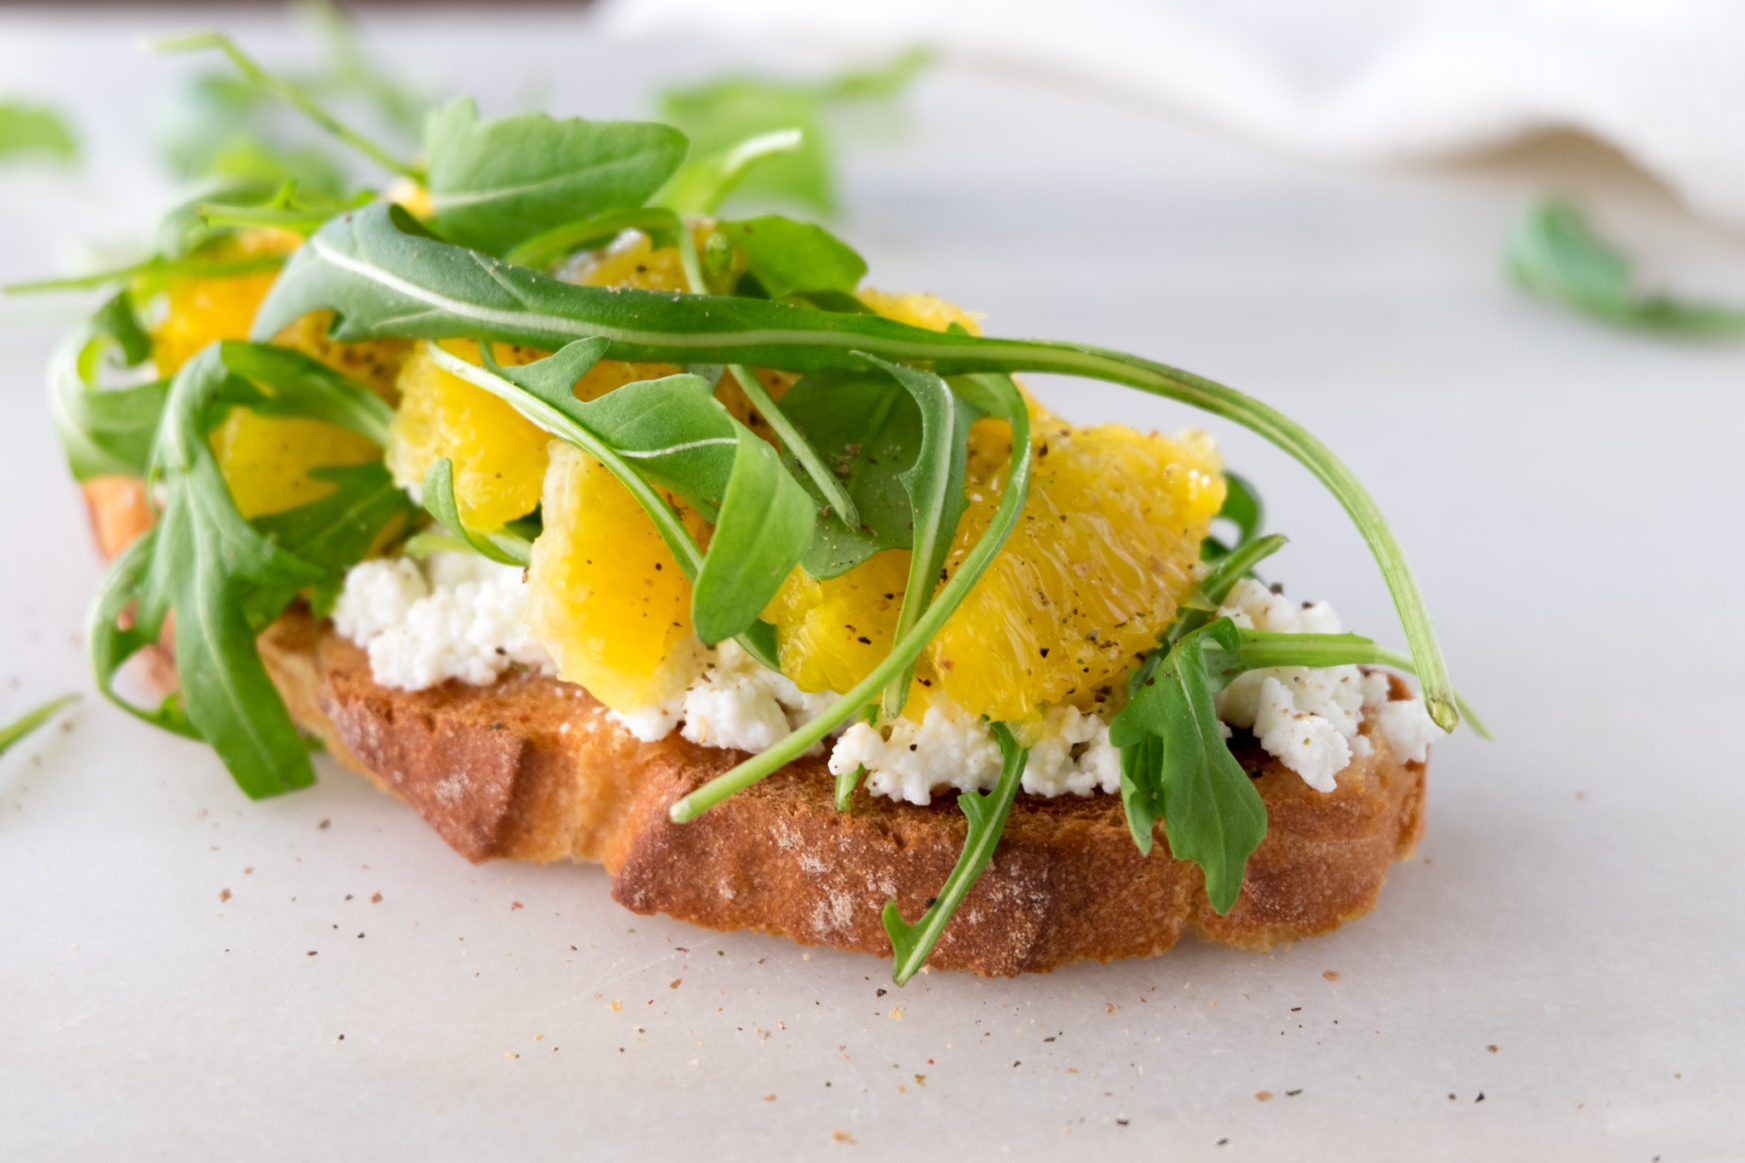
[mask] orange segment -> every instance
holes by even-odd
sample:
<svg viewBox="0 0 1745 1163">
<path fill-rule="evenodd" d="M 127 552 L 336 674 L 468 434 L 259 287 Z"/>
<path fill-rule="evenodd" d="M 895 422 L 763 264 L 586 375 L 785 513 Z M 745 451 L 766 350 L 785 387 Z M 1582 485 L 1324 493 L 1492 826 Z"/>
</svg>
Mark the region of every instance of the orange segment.
<svg viewBox="0 0 1745 1163">
<path fill-rule="evenodd" d="M 561 678 L 578 683 L 611 708 L 629 711 L 653 702 L 658 669 L 675 643 L 689 635 L 691 588 L 651 520 L 632 496 L 597 460 L 568 444 L 554 440 L 543 492 L 544 531 L 535 543 L 530 570 L 529 624 L 557 661 Z"/>
</svg>

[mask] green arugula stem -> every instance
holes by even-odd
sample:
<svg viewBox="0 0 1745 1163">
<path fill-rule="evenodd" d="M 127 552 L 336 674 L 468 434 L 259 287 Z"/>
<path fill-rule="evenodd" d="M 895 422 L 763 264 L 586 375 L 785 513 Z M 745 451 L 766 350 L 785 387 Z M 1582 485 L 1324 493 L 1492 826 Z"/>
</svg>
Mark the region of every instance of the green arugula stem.
<svg viewBox="0 0 1745 1163">
<path fill-rule="evenodd" d="M 818 717 L 789 734 L 786 738 L 673 803 L 669 816 L 677 823 L 687 822 L 796 759 L 879 696 L 888 683 L 914 661 L 952 615 L 997 555 L 1018 520 L 1028 495 L 1031 462 L 1028 412 L 1018 399 L 1005 416 L 1011 424 L 1013 452 L 1001 498 L 989 526 L 911 629 L 895 642 L 889 654 L 858 683 Z"/>
<path fill-rule="evenodd" d="M 11 748 L 47 722 L 60 711 L 78 700 L 80 696 L 75 692 L 57 697 L 27 712 L 9 724 L 0 727 L 0 755 L 4 755 Z"/>
<path fill-rule="evenodd" d="M 268 72 L 241 50 L 228 36 L 217 33 L 204 33 L 155 41 L 151 45 L 155 51 L 168 54 L 216 49 L 224 54 L 251 82 L 291 103 L 320 127 L 388 171 L 423 184 L 426 176 L 422 168 L 400 159 L 342 123 L 300 88 Z"/>
<path fill-rule="evenodd" d="M 11 284 L 0 289 L 10 295 L 89 289 L 143 276 L 159 279 L 175 277 L 223 278 L 241 276 L 279 268 L 285 264 L 286 257 L 282 255 L 255 255 L 228 259 L 208 259 L 192 258 L 169 260 L 154 258 L 126 266 L 83 275 Z"/>
<path fill-rule="evenodd" d="M 281 203 L 254 206 L 217 203 L 198 203 L 195 211 L 203 222 L 213 227 L 258 227 L 288 230 L 307 236 L 336 214 L 368 204 L 375 199 L 374 191 L 364 191 L 354 198 L 339 204 L 325 207 L 303 207 Z"/>
<path fill-rule="evenodd" d="M 733 363 L 726 366 L 752 405 L 771 427 L 786 449 L 799 463 L 832 510 L 852 529 L 860 524 L 859 512 L 843 485 L 824 463 L 820 454 L 778 406 L 752 370 L 743 364 Z M 693 294 L 707 295 L 708 287 L 693 234 L 686 224 L 674 213 L 665 211 L 672 219 L 671 233 L 688 286 Z"/>
<path fill-rule="evenodd" d="M 915 925 L 905 923 L 894 900 L 886 902 L 882 919 L 893 946 L 893 982 L 904 986 L 923 966 L 964 898 L 991 862 L 1017 794 L 1029 751 L 1019 746 L 1006 723 L 994 723 L 991 729 L 1002 751 L 1002 767 L 995 788 L 987 794 L 971 792 L 958 796 L 958 804 L 968 822 L 964 849 L 942 888 Z"/>
<path fill-rule="evenodd" d="M 866 766 L 862 764 L 856 766 L 853 770 L 844 772 L 836 776 L 834 795 L 835 806 L 839 812 L 849 811 L 853 793 L 868 773 Z"/>
</svg>

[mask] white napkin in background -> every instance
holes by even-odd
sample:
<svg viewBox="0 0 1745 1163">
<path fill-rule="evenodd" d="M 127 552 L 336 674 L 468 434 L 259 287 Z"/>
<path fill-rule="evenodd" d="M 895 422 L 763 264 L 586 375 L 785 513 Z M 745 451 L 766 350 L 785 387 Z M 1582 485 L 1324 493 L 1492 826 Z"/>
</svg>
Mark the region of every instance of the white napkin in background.
<svg viewBox="0 0 1745 1163">
<path fill-rule="evenodd" d="M 974 63 L 1035 70 L 1157 103 L 1276 147 L 1356 159 L 1426 158 L 1460 154 L 1551 128 L 1574 128 L 1609 143 L 1667 183 L 1697 212 L 1733 226 L 1745 226 L 1745 4 L 1735 0 L 1458 0 L 1316 0 L 755 0 L 607 0 L 602 16 L 606 29 L 628 37 L 682 29 L 741 38 L 808 43 L 869 54 L 921 43 Z"/>
</svg>

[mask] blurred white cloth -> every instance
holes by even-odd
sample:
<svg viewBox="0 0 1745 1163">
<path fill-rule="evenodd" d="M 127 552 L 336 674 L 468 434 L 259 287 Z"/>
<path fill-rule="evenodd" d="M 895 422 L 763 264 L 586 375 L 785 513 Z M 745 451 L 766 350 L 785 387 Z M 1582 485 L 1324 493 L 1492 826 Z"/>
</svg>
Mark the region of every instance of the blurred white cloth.
<svg viewBox="0 0 1745 1163">
<path fill-rule="evenodd" d="M 1316 0 L 730 0 L 609 0 L 602 15 L 609 30 L 629 36 L 681 30 L 740 38 L 821 44 L 865 54 L 922 43 L 959 59 L 1039 71 L 1151 100 L 1276 147 L 1351 158 L 1417 158 L 1461 153 L 1553 127 L 1579 130 L 1609 143 L 1672 186 L 1698 213 L 1745 226 L 1745 3 L 1740 0 L 1458 0 Z"/>
</svg>

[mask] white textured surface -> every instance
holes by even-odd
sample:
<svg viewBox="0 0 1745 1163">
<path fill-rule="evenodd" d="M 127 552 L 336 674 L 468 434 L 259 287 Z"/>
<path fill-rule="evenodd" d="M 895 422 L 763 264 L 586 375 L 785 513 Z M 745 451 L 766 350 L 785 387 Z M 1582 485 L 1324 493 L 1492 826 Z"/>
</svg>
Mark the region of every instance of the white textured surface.
<svg viewBox="0 0 1745 1163">
<path fill-rule="evenodd" d="M 914 135 L 856 153 L 849 178 L 853 233 L 883 285 L 939 290 L 988 311 L 991 329 L 1108 342 L 1228 379 L 1305 418 L 1371 482 L 1413 557 L 1459 680 L 1499 735 L 1493 746 L 1462 735 L 1437 747 L 1421 857 L 1395 869 L 1376 913 L 1332 936 L 1262 957 L 1185 945 L 1164 958 L 1003 982 L 934 974 L 887 994 L 883 962 L 623 913 L 597 869 L 464 864 L 406 810 L 330 767 L 314 791 L 259 805 L 243 801 L 210 755 L 93 704 L 0 762 L 0 1154 L 8 1158 L 620 1158 L 981 1157 L 1717 1160 L 1741 1155 L 1738 1097 L 1745 1082 L 1740 758 L 1713 727 L 1735 722 L 1745 689 L 1745 605 L 1717 599 L 1745 570 L 1734 526 L 1745 487 L 1745 348 L 1672 345 L 1606 332 L 1519 297 L 1498 276 L 1497 241 L 1522 199 L 1550 181 L 1592 192 L 1611 223 L 1682 284 L 1745 295 L 1745 245 L 1688 223 L 1664 195 L 1587 151 L 1566 149 L 1437 172 L 1355 172 L 1283 160 L 1065 92 L 944 71 L 921 85 Z M 38 371 L 72 303 L 2 303 L 0 715 L 85 680 L 79 625 L 97 568 L 47 430 Z M 0 75 L 16 91 L 64 92 L 111 154 L 84 179 L 0 174 L 0 274 L 35 274 L 66 259 L 81 234 L 121 237 L 150 211 L 126 200 L 130 133 L 159 72 L 131 52 L 133 17 L 80 17 L 80 32 L 11 14 L 0 27 Z M 545 78 L 562 108 L 627 115 L 649 82 L 723 59 L 724 48 L 609 54 L 573 28 L 441 13 L 412 16 L 406 58 L 478 77 L 487 109 Z M 1265 487 L 1294 596 L 1332 598 L 1350 624 L 1390 637 L 1385 593 L 1336 507 L 1284 458 L 1219 424 L 1229 461 Z M 1118 416 L 1173 429 L 1188 416 L 1112 388 L 1043 388 L 1085 421 Z"/>
</svg>

